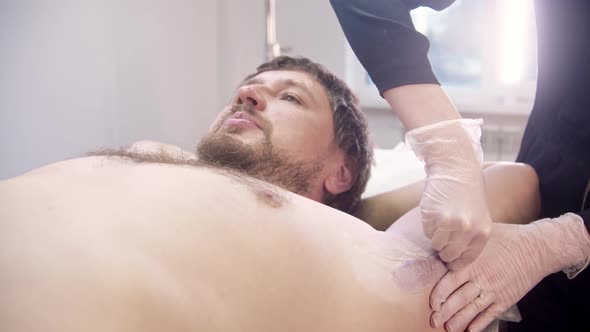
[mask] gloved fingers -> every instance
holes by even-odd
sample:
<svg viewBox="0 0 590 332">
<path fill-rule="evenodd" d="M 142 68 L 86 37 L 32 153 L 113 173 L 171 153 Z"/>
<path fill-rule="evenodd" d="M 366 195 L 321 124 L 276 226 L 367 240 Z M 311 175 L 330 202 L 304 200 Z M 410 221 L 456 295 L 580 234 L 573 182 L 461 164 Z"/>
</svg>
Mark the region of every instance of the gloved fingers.
<svg viewBox="0 0 590 332">
<path fill-rule="evenodd" d="M 452 316 L 465 307 L 479 296 L 481 291 L 478 285 L 474 282 L 471 281 L 466 283 L 450 295 L 450 296 L 442 305 L 439 311 L 434 312 L 431 316 L 431 325 L 433 328 L 437 328 L 449 320 Z"/>
<path fill-rule="evenodd" d="M 440 259 L 446 263 L 454 262 L 460 258 L 467 248 L 467 241 L 465 242 L 455 241 L 451 240 L 443 249 L 439 251 L 439 255 Z M 456 233 L 453 235 L 457 235 Z"/>
<path fill-rule="evenodd" d="M 441 258 L 444 262 L 451 262 L 458 258 L 472 241 L 471 231 L 473 226 L 470 221 L 464 218 L 455 218 L 451 216 L 428 212 L 422 212 L 422 226 L 425 232 L 432 232 L 432 248 L 437 251 L 442 251 L 447 246 L 452 245 Z"/>
<path fill-rule="evenodd" d="M 441 230 L 437 230 L 433 235 L 431 239 L 431 244 L 433 249 L 439 252 L 443 250 L 447 245 L 449 242 L 449 240 L 451 233 L 447 231 Z M 442 260 L 446 262 L 446 260 L 445 260 L 441 257 Z"/>
<path fill-rule="evenodd" d="M 498 317 L 503 312 L 502 308 L 499 304 L 495 303 L 488 308 L 477 316 L 468 327 L 467 331 L 471 332 L 478 331 L 476 332 L 482 331 Z"/>
<path fill-rule="evenodd" d="M 479 296 L 457 313 L 448 321 L 445 324 L 446 331 L 451 332 L 460 331 L 464 331 L 467 327 L 479 313 L 483 311 L 489 307 L 494 303 L 494 295 L 490 292 L 483 292 Z"/>
<path fill-rule="evenodd" d="M 447 268 L 454 271 L 463 269 L 473 262 L 481 253 L 485 246 L 485 240 L 475 244 L 475 238 L 470 245 L 468 249 L 463 252 L 460 257 L 453 261 L 447 263 Z"/>
<path fill-rule="evenodd" d="M 435 311 L 440 311 L 442 303 L 446 301 L 453 292 L 454 292 L 467 282 L 469 278 L 469 273 L 465 270 L 461 271 L 448 271 L 438 282 L 433 289 L 430 296 L 430 304 L 431 308 Z"/>
<path fill-rule="evenodd" d="M 421 217 L 423 230 L 424 234 L 427 238 L 432 239 L 438 229 L 438 223 L 437 225 L 438 216 L 439 214 L 435 212 L 426 210 L 422 208 L 421 211 Z"/>
<path fill-rule="evenodd" d="M 469 230 L 469 221 L 457 219 L 454 220 L 447 218 L 441 223 L 440 229 L 435 234 L 432 239 L 433 247 L 434 249 L 439 251 L 439 257 L 446 263 L 453 262 L 460 258 L 463 254 L 473 243 L 471 234 Z M 435 248 L 435 245 L 440 247 L 441 243 L 435 243 L 440 239 L 446 240 L 446 242 L 442 249 Z M 439 233 L 443 235 L 439 237 Z"/>
</svg>

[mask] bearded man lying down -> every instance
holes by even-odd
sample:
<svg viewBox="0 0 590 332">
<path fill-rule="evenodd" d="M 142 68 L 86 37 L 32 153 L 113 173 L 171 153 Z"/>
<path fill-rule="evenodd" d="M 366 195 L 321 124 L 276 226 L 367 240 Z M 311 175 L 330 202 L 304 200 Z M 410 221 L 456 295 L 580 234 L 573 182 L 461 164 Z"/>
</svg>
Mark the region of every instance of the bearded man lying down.
<svg viewBox="0 0 590 332">
<path fill-rule="evenodd" d="M 366 132 L 366 123 L 346 85 L 322 67 L 306 59 L 280 58 L 263 65 L 241 84 L 232 103 L 223 110 L 198 148 L 197 157 L 174 147 L 144 141 L 124 150 L 101 151 L 89 157 L 64 161 L 0 182 L 0 330 L 13 332 L 138 331 L 430 331 L 428 298 L 433 287 L 446 271 L 422 233 L 418 210 L 411 210 L 420 201 L 420 183 L 363 201 L 358 200 L 368 178 L 371 155 Z M 485 169 L 490 209 L 497 222 L 524 222 L 535 217 L 538 202 L 536 176 L 527 166 L 506 163 Z M 495 224 L 490 239 L 498 232 L 511 225 Z M 364 222 L 345 212 L 357 214 Z"/>
</svg>

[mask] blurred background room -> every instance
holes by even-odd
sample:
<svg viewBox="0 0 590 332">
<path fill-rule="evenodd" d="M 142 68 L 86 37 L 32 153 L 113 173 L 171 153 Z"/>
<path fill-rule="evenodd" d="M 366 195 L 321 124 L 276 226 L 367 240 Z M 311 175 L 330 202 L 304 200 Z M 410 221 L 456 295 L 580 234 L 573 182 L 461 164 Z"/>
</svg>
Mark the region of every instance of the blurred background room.
<svg viewBox="0 0 590 332">
<path fill-rule="evenodd" d="M 0 0 L 0 179 L 8 178 L 49 163 L 79 156 L 97 148 L 125 146 L 142 139 L 162 141 L 193 151 L 198 141 L 223 106 L 227 104 L 240 80 L 273 55 L 302 55 L 321 63 L 346 80 L 357 94 L 368 117 L 373 137 L 378 148 L 391 149 L 404 140 L 402 126 L 383 100 L 350 50 L 328 0 Z M 534 97 L 536 74 L 536 41 L 532 0 L 459 0 L 443 13 L 421 8 L 413 12 L 414 23 L 431 41 L 430 58 L 436 74 L 464 117 L 482 117 L 485 121 L 482 138 L 486 160 L 514 160 Z"/>
</svg>

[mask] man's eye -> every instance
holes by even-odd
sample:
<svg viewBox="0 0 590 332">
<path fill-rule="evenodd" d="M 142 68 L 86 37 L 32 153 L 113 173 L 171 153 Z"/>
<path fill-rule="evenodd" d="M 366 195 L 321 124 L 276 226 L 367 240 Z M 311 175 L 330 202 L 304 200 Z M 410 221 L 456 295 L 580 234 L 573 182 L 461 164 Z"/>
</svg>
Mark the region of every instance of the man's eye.
<svg viewBox="0 0 590 332">
<path fill-rule="evenodd" d="M 283 100 L 287 100 L 286 101 L 295 103 L 301 105 L 301 102 L 298 98 L 291 94 L 284 94 L 282 97 Z"/>
</svg>

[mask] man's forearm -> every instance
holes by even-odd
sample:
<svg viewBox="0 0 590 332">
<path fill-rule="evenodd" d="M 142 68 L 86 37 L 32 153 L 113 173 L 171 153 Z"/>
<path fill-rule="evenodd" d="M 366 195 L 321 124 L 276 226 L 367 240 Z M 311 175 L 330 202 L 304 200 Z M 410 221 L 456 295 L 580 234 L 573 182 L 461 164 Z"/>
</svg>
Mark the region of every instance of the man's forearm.
<svg viewBox="0 0 590 332">
<path fill-rule="evenodd" d="M 489 202 L 490 212 L 495 222 L 518 224 L 525 224 L 537 220 L 540 207 L 540 200 L 538 179 L 534 170 L 528 165 L 513 163 L 487 163 L 483 165 L 486 184 L 486 192 Z M 391 226 L 394 222 L 406 213 L 419 205 L 425 181 L 422 180 L 404 187 L 365 199 L 361 202 L 355 216 L 379 230 L 384 230 Z"/>
</svg>

